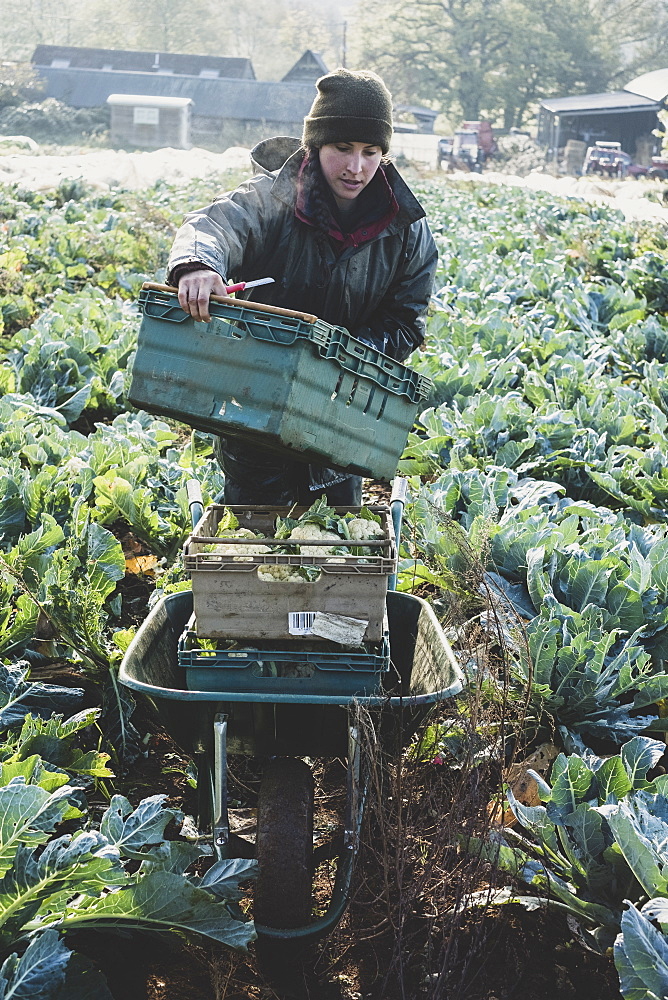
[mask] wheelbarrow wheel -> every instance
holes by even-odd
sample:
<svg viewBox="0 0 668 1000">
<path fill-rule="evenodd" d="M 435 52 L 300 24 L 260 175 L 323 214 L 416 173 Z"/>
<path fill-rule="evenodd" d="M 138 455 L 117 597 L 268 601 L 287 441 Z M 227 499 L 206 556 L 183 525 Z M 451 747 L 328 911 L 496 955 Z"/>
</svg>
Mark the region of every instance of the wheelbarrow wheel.
<svg viewBox="0 0 668 1000">
<path fill-rule="evenodd" d="M 258 802 L 257 845 L 258 875 L 255 887 L 254 916 L 256 923 L 273 928 L 286 929 L 304 926 L 310 922 L 312 906 L 313 853 L 313 813 L 314 783 L 310 768 L 305 762 L 292 758 L 276 758 L 268 764 L 261 783 Z"/>
</svg>

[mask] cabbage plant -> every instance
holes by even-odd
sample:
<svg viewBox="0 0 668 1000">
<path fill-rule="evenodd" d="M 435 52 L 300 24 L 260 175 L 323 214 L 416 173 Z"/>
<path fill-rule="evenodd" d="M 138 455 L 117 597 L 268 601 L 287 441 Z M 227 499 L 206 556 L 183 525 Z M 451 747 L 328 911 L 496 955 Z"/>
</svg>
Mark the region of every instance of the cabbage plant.
<svg viewBox="0 0 668 1000">
<path fill-rule="evenodd" d="M 467 905 L 518 903 L 529 909 L 549 906 L 568 913 L 583 945 L 602 954 L 613 947 L 624 996 L 630 1000 L 652 1000 L 666 995 L 668 943 L 663 932 L 668 931 L 668 775 L 662 774 L 649 781 L 648 774 L 665 754 L 665 743 L 637 736 L 624 745 L 617 756 L 602 759 L 579 744 L 581 752 L 557 757 L 552 767 L 550 784 L 535 772 L 529 772 L 537 782 L 541 805 L 527 806 L 518 801 L 509 787 L 505 794 L 518 825 L 493 832 L 486 841 L 471 841 L 470 850 L 491 861 L 525 887 L 524 893 L 510 886 L 497 892 L 473 893 Z"/>
</svg>

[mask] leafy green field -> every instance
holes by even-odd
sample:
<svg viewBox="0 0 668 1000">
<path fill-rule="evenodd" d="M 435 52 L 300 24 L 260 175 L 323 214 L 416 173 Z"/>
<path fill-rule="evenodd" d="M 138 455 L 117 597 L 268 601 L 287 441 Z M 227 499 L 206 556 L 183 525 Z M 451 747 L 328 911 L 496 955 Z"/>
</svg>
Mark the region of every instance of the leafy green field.
<svg viewBox="0 0 668 1000">
<path fill-rule="evenodd" d="M 478 582 L 495 611 L 515 680 L 528 691 L 535 712 L 557 724 L 565 750 L 552 767 L 552 786 L 537 776 L 541 805 L 524 806 L 508 792 L 508 802 L 522 828 L 473 847 L 531 888 L 527 898 L 509 888 L 496 901 L 562 906 L 576 917 L 589 946 L 602 952 L 613 946 L 623 996 L 636 1000 L 664 996 L 668 988 L 667 850 L 668 802 L 665 774 L 651 771 L 663 758 L 666 743 L 646 735 L 666 731 L 668 591 L 668 382 L 668 230 L 626 225 L 615 211 L 499 188 L 469 188 L 434 196 L 429 207 L 441 253 L 437 310 L 431 322 L 429 345 L 419 364 L 435 381 L 434 399 L 410 440 L 400 468 L 415 477 L 409 543 L 404 544 L 402 586 L 421 583 L 457 593 L 475 557 L 479 568 Z"/>
<path fill-rule="evenodd" d="M 166 824 L 183 818 L 164 806 L 164 796 L 151 796 L 134 809 L 123 796 L 115 796 L 98 822 L 88 808 L 87 793 L 104 794 L 111 776 L 109 755 L 84 748 L 99 745 L 98 709 L 70 716 L 84 692 L 29 681 L 28 669 L 71 661 L 100 682 L 109 750 L 131 760 L 140 750 L 130 718 L 133 702 L 115 684 L 115 669 L 132 635 L 134 623 L 146 614 L 146 600 L 124 600 L 120 586 L 126 574 L 126 556 L 120 539 L 127 535 L 164 571 L 172 567 L 190 524 L 184 482 L 195 469 L 208 499 L 222 487 L 206 441 L 146 415 L 126 412 L 122 394 L 139 324 L 133 295 L 163 265 L 173 232 L 193 192 L 158 188 L 145 196 L 87 197 L 77 184 L 62 187 L 51 196 L 5 190 L 0 213 L 0 311 L 4 333 L 0 371 L 0 611 L 0 796 L 4 800 L 0 839 L 1 996 L 38 996 L 51 1000 L 95 994 L 101 1000 L 110 995 L 103 980 L 73 956 L 61 935 L 76 928 L 178 929 L 244 948 L 253 937 L 253 928 L 233 909 L 239 880 L 248 877 L 251 862 L 223 864 L 205 882 L 183 873 L 203 849 L 165 839 Z M 197 184 L 195 198 L 208 200 L 215 192 Z M 73 832 L 60 835 L 63 819 Z"/>
<path fill-rule="evenodd" d="M 409 440 L 400 470 L 411 477 L 412 497 L 401 555 L 400 587 L 429 593 L 441 612 L 452 596 L 498 630 L 518 692 L 528 692 L 534 719 L 559 726 L 564 751 L 540 786 L 542 805 L 525 806 L 508 796 L 524 831 L 472 846 L 526 883 L 529 907 L 549 898 L 575 915 L 591 948 L 614 947 L 623 995 L 634 1000 L 663 996 L 668 989 L 667 779 L 655 770 L 666 747 L 657 737 L 667 728 L 668 544 L 668 233 L 656 227 L 627 225 L 615 211 L 515 189 L 451 184 L 422 191 L 441 256 L 427 348 L 416 364 L 435 381 L 434 397 Z M 135 848 L 143 858 L 139 873 L 123 867 L 120 830 L 131 807 L 116 800 L 94 831 L 80 796 L 104 778 L 104 760 L 76 771 L 79 723 L 34 721 L 31 726 L 54 726 L 51 743 L 21 730 L 26 667 L 71 661 L 99 680 L 113 704 L 115 667 L 147 605 L 126 588 L 128 533 L 137 549 L 157 558 L 158 586 L 182 586 L 178 554 L 190 522 L 184 484 L 194 471 L 210 500 L 223 486 L 206 436 L 125 408 L 124 391 L 138 325 L 134 294 L 161 266 L 184 207 L 206 201 L 221 187 L 200 182 L 185 190 L 162 186 L 139 196 L 96 196 L 66 184 L 51 196 L 5 190 L 0 211 L 0 309 L 3 323 L 0 374 L 0 648 L 8 680 L 0 681 L 1 760 L 0 795 L 55 800 L 39 833 L 8 844 L 0 827 L 0 854 L 7 860 L 0 881 L 0 924 L 5 958 L 33 941 L 21 962 L 37 962 L 48 952 L 55 998 L 67 975 L 69 953 L 57 933 L 79 918 L 68 909 L 67 892 L 85 894 L 88 916 L 111 905 L 105 886 L 123 885 L 150 924 L 147 886 L 159 876 L 182 879 L 172 896 L 186 906 L 189 893 L 204 891 L 184 877 L 185 864 L 166 857 L 162 803 L 153 804 L 157 835 Z M 58 906 L 46 891 L 29 905 L 16 891 L 21 866 L 42 864 L 62 810 L 78 810 L 79 832 L 54 852 L 66 857 L 85 845 L 92 874 L 58 882 Z M 10 956 L 0 972 L 0 999 L 24 969 Z M 64 792 L 50 773 L 78 774 L 85 792 Z M 73 758 L 56 761 L 55 747 L 68 724 Z M 234 920 L 229 943 L 248 941 L 248 925 Z M 50 699 L 24 708 L 49 718 Z"/>
</svg>

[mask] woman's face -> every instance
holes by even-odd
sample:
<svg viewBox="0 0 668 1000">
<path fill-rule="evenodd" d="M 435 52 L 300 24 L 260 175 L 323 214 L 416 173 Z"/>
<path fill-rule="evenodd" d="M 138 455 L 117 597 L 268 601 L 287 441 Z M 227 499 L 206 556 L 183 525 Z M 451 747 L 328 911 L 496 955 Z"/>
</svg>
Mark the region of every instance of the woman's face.
<svg viewBox="0 0 668 1000">
<path fill-rule="evenodd" d="M 381 161 L 382 153 L 381 146 L 359 142 L 340 142 L 323 145 L 319 150 L 320 165 L 324 176 L 333 194 L 338 208 L 343 211 L 351 207 L 354 200 L 373 178 Z"/>
</svg>

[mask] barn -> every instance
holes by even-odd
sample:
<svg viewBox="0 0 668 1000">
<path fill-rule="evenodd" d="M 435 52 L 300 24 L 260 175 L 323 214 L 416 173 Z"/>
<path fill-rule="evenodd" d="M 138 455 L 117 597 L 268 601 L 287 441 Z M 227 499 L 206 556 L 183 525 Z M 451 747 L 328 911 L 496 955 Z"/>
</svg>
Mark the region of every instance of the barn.
<svg viewBox="0 0 668 1000">
<path fill-rule="evenodd" d="M 143 72 L 162 75 L 174 75 L 197 76 L 205 78 L 219 78 L 256 79 L 250 59 L 233 57 L 125 50 L 39 44 L 35 49 L 30 62 L 48 79 L 49 74 L 41 71 L 48 70 L 101 70 L 109 72 Z"/>
<path fill-rule="evenodd" d="M 632 80 L 621 90 L 608 93 L 581 95 L 547 99 L 541 103 L 538 130 L 538 141 L 553 152 L 563 149 L 569 141 L 579 141 L 589 146 L 597 140 L 616 141 L 621 142 L 622 147 L 638 163 L 648 166 L 652 155 L 658 151 L 660 139 L 652 133 L 660 126 L 658 112 L 665 108 L 668 95 L 668 68 L 644 74 Z"/>
<path fill-rule="evenodd" d="M 225 148 L 233 144 L 249 145 L 270 134 L 300 135 L 304 117 L 313 101 L 315 81 L 327 68 L 318 54 L 307 50 L 281 81 L 258 81 L 249 60 L 169 53 L 153 53 L 39 45 L 32 56 L 33 65 L 45 84 L 46 95 L 75 108 L 105 107 L 111 94 L 191 102 L 190 143 Z"/>
</svg>

